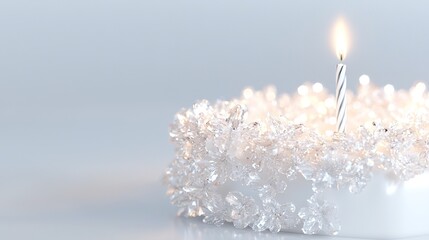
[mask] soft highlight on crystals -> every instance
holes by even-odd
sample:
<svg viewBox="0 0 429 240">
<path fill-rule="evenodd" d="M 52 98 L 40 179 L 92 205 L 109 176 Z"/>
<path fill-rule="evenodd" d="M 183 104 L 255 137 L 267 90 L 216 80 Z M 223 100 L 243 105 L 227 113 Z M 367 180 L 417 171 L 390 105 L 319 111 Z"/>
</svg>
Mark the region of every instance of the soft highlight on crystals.
<svg viewBox="0 0 429 240">
<path fill-rule="evenodd" d="M 335 133 L 335 98 L 319 83 L 301 85 L 295 94 L 278 96 L 274 87 L 268 87 L 261 92 L 248 88 L 244 90 L 240 98 L 211 104 L 205 100 L 199 101 L 189 109 L 184 109 L 177 113 L 170 131 L 170 137 L 176 148 L 175 158 L 164 175 L 171 202 L 179 208 L 179 214 L 192 217 L 204 215 L 203 222 L 219 225 L 229 221 L 237 228 L 249 227 L 256 231 L 268 230 L 273 232 L 286 231 L 301 232 L 305 234 L 337 234 L 341 228 L 336 204 L 325 200 L 324 192 L 329 189 L 346 189 L 354 195 L 363 190 L 371 178 L 374 171 L 383 172 L 398 181 L 405 181 L 425 171 L 428 167 L 429 135 L 429 121 L 426 117 L 429 112 L 429 97 L 424 83 L 418 83 L 409 90 L 395 90 L 393 86 L 378 87 L 371 84 L 368 76 L 362 76 L 357 94 L 347 92 L 348 109 L 347 133 Z M 293 193 L 287 192 L 289 183 L 300 177 L 309 182 L 312 193 L 303 207 L 297 202 L 283 202 L 280 196 Z"/>
</svg>

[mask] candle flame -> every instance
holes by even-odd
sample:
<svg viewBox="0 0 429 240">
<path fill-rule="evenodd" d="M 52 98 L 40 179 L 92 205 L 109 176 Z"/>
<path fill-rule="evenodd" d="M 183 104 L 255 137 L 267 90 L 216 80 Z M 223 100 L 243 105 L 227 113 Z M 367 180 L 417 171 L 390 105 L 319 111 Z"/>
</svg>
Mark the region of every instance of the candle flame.
<svg viewBox="0 0 429 240">
<path fill-rule="evenodd" d="M 345 22 L 341 17 L 336 23 L 334 29 L 334 44 L 336 51 L 337 56 L 340 61 L 344 60 L 346 56 L 348 48 L 349 38 L 349 33 Z"/>
</svg>

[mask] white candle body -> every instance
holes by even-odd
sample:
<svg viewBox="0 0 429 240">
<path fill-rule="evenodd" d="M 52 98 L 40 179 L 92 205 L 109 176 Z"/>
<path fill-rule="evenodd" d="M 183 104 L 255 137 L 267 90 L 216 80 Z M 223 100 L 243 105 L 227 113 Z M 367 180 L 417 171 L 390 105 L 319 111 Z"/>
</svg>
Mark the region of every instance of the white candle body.
<svg viewBox="0 0 429 240">
<path fill-rule="evenodd" d="M 347 105 L 346 100 L 346 88 L 347 84 L 346 73 L 346 65 L 341 63 L 339 63 L 338 65 L 337 63 L 336 74 L 336 122 L 337 132 L 345 132 L 346 119 L 347 119 L 346 109 Z"/>
</svg>

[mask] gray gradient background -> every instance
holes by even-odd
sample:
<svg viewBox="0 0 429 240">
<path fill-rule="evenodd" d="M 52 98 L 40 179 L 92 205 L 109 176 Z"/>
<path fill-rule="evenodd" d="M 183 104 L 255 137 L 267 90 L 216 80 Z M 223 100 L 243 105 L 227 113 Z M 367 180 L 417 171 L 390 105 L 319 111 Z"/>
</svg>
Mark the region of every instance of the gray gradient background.
<svg viewBox="0 0 429 240">
<path fill-rule="evenodd" d="M 105 1 L 87 0 L 63 1 L 53 0 L 2 0 L 0 4 L 0 239 L 217 239 L 221 238 L 250 239 L 304 239 L 299 236 L 284 234 L 256 234 L 250 231 L 208 226 L 195 221 L 175 217 L 175 209 L 169 205 L 160 181 L 163 170 L 173 157 L 173 148 L 168 139 L 168 126 L 177 110 L 191 106 L 196 99 L 228 99 L 238 95 L 247 85 L 258 89 L 273 83 L 281 93 L 294 91 L 303 81 L 321 82 L 332 91 L 334 86 L 335 55 L 328 38 L 336 17 L 343 15 L 353 31 L 353 43 L 347 59 L 349 87 L 354 88 L 361 74 L 367 74 L 380 86 L 391 82 L 398 88 L 407 88 L 415 82 L 429 80 L 428 60 L 429 40 L 428 14 L 429 4 L 423 1 L 299 1 L 273 0 L 224 0 L 216 1 L 194 0 L 109 0 Z"/>
</svg>

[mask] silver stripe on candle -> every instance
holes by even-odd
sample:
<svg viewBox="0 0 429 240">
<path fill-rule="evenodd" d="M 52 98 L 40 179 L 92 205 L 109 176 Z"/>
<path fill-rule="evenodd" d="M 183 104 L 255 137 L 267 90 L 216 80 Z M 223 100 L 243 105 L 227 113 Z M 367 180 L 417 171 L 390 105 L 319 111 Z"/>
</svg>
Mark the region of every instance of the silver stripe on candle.
<svg viewBox="0 0 429 240">
<path fill-rule="evenodd" d="M 346 65 L 341 63 L 337 65 L 336 72 L 336 122 L 337 132 L 345 132 L 346 117 L 346 87 L 347 83 L 346 76 Z"/>
</svg>

